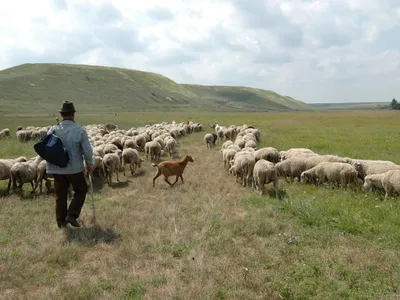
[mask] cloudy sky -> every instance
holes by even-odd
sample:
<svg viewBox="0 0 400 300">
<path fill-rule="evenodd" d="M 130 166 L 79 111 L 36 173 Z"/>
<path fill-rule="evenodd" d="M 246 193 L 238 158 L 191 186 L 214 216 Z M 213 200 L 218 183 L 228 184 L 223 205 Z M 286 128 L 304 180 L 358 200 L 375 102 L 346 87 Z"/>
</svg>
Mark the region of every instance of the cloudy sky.
<svg viewBox="0 0 400 300">
<path fill-rule="evenodd" d="M 46 62 L 73 63 L 115 66 L 161 73 L 179 83 L 193 83 L 209 85 L 239 85 L 273 90 L 281 94 L 292 96 L 308 103 L 325 102 L 361 102 L 390 101 L 394 97 L 400 100 L 400 0 L 172 0 L 14 0 L 4 2 L 0 11 L 0 70 L 23 63 Z"/>
</svg>

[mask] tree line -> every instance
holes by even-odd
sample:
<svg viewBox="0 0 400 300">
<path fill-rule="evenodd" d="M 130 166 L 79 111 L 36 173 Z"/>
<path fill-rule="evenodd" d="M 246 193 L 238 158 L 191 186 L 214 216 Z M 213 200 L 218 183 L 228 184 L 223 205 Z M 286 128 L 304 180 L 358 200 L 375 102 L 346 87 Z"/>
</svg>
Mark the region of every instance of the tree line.
<svg viewBox="0 0 400 300">
<path fill-rule="evenodd" d="M 394 97 L 391 103 L 391 109 L 399 110 L 400 109 L 400 105 Z"/>
</svg>

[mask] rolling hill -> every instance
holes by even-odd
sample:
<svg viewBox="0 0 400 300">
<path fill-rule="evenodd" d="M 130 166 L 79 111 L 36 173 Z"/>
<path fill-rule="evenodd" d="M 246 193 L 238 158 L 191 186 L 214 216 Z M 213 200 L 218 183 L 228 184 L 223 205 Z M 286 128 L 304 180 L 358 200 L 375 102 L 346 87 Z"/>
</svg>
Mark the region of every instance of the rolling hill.
<svg viewBox="0 0 400 300">
<path fill-rule="evenodd" d="M 309 104 L 319 109 L 341 110 L 347 110 L 351 109 L 356 110 L 367 110 L 384 109 L 388 109 L 390 106 L 390 102 L 349 102 L 345 103 L 315 103 Z"/>
<path fill-rule="evenodd" d="M 53 114 L 60 107 L 60 103 L 65 100 L 75 101 L 78 110 L 83 113 L 104 112 L 151 111 L 193 110 L 218 111 L 256 111 L 314 110 L 314 107 L 287 96 L 282 96 L 274 92 L 265 90 L 245 87 L 215 86 L 207 86 L 183 84 L 179 84 L 166 77 L 159 74 L 141 71 L 119 68 L 98 66 L 42 63 L 44 64 L 24 64 L 0 71 L 0 114 L 16 113 L 20 114 L 29 113 Z"/>
</svg>

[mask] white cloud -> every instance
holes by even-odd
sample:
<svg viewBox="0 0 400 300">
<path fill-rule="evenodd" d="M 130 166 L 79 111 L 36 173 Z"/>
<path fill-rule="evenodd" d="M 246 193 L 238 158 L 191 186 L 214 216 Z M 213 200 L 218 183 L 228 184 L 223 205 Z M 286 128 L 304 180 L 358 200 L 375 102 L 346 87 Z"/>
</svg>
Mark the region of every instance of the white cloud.
<svg viewBox="0 0 400 300">
<path fill-rule="evenodd" d="M 124 67 L 160 73 L 180 83 L 192 83 L 212 85 L 239 85 L 268 89 L 309 102 L 389 101 L 395 96 L 400 98 L 398 84 L 400 73 L 400 2 L 396 0 L 204 0 L 154 0 L 140 1 L 118 0 L 50 0 L 30 1 L 14 0 L 2 5 L 0 12 L 0 69 L 24 63 L 41 62 L 81 63 Z"/>
</svg>

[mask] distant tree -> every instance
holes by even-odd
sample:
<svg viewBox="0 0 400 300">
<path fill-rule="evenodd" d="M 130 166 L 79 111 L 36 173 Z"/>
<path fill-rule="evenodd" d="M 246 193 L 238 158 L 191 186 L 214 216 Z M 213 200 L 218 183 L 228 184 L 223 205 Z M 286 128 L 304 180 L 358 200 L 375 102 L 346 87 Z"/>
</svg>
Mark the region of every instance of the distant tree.
<svg viewBox="0 0 400 300">
<path fill-rule="evenodd" d="M 391 109 L 399 110 L 400 109 L 400 105 L 394 97 L 393 100 L 391 102 Z"/>
<path fill-rule="evenodd" d="M 395 98 L 394 97 L 391 103 L 391 107 L 392 109 L 396 109 L 398 103 L 397 102 Z"/>
</svg>

